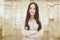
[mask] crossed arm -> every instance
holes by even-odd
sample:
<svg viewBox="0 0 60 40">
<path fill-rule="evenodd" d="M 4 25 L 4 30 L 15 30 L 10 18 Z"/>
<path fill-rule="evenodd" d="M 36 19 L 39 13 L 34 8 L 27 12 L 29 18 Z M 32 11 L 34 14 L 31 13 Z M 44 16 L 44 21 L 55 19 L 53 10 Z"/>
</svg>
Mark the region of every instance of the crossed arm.
<svg viewBox="0 0 60 40">
<path fill-rule="evenodd" d="M 27 30 L 23 27 L 21 27 L 21 31 L 22 35 L 27 37 L 34 38 L 38 38 L 42 36 L 43 34 L 43 27 L 40 31 L 34 30 Z"/>
</svg>

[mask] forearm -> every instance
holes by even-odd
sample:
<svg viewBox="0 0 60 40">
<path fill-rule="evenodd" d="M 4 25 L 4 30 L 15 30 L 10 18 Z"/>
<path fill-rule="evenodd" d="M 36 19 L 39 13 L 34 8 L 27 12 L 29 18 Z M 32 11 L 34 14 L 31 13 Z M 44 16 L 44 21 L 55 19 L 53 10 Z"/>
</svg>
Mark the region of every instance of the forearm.
<svg viewBox="0 0 60 40">
<path fill-rule="evenodd" d="M 29 37 L 35 34 L 36 32 L 37 31 L 32 31 L 22 30 L 22 35 L 24 36 L 28 36 Z"/>
<path fill-rule="evenodd" d="M 29 37 L 34 38 L 38 38 L 43 36 L 43 31 L 39 31 L 38 33 L 38 31 L 34 34 L 29 36 Z"/>
</svg>

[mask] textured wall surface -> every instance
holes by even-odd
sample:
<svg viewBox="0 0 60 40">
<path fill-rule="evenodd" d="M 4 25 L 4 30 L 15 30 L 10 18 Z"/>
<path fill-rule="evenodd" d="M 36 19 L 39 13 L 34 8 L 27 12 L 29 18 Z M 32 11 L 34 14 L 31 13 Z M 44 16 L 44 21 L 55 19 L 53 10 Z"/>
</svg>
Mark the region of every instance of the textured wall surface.
<svg viewBox="0 0 60 40">
<path fill-rule="evenodd" d="M 1 26 L 3 27 L 0 26 L 1 29 L 2 27 L 2 34 L 4 36 L 13 35 L 17 34 L 16 35 L 18 38 L 19 40 L 19 37 L 22 37 L 20 36 L 21 34 L 18 36 L 17 36 L 20 32 L 20 25 L 23 20 L 25 20 L 26 14 L 27 9 L 30 2 L 29 0 L 27 1 L 21 1 L 23 0 L 18 1 L 20 0 L 16 1 L 12 0 L 6 1 L 8 0 L 2 1 L 0 0 L 0 25 L 3 25 Z M 45 28 L 45 31 L 46 35 L 44 36 L 48 35 L 47 38 L 49 36 L 50 38 L 49 34 L 50 35 L 57 37 L 60 37 L 60 3 L 58 2 L 49 2 L 45 1 L 47 2 L 43 1 L 34 1 L 38 4 L 39 8 L 39 13 L 42 24 Z M 23 6 L 23 4 L 24 4 L 24 5 Z"/>
</svg>

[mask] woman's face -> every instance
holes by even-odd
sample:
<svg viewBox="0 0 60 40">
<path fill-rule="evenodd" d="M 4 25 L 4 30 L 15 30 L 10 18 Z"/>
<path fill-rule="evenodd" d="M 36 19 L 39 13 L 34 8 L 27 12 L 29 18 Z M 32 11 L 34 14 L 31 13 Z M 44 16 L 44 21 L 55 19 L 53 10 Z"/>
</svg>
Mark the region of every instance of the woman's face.
<svg viewBox="0 0 60 40">
<path fill-rule="evenodd" d="M 29 12 L 31 16 L 34 16 L 36 9 L 35 11 L 35 6 L 36 5 L 32 4 L 30 6 Z"/>
</svg>

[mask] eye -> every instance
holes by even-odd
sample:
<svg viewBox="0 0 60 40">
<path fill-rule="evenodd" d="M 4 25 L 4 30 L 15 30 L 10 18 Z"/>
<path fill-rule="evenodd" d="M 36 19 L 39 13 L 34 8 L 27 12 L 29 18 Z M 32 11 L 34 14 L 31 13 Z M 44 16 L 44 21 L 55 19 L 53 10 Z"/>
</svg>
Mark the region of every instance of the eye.
<svg viewBox="0 0 60 40">
<path fill-rule="evenodd" d="M 34 8 L 29 8 L 34 10 L 36 9 Z"/>
</svg>

